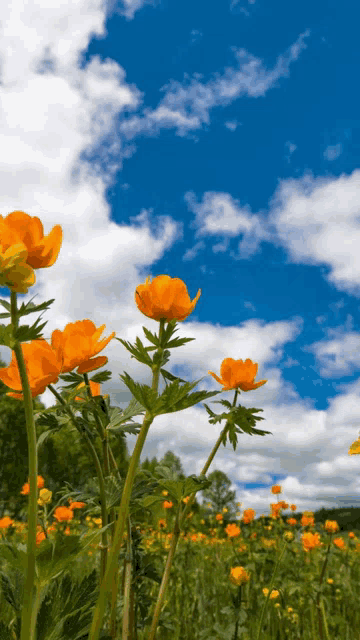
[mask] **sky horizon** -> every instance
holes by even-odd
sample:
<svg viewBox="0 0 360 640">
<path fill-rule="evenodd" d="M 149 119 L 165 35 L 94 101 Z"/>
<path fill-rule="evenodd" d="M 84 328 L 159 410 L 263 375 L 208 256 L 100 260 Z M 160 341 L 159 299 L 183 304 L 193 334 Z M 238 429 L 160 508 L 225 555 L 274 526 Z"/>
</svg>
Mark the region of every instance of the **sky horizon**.
<svg viewBox="0 0 360 640">
<path fill-rule="evenodd" d="M 158 323 L 142 315 L 134 301 L 135 287 L 162 274 L 183 279 L 192 300 L 201 288 L 201 295 L 192 314 L 178 326 L 177 336 L 196 339 L 173 351 L 166 369 L 190 382 L 205 377 L 195 389 L 221 390 L 207 370 L 219 374 L 223 358 L 248 359 L 259 364 L 256 380 L 268 379 L 260 389 L 238 395 L 238 403 L 263 409 L 258 427 L 274 435 L 239 436 L 237 449 L 222 446 L 208 472 L 221 468 L 229 477 L 242 508 L 254 508 L 257 516 L 269 513 L 272 484 L 282 485 L 281 499 L 303 510 L 360 506 L 360 457 L 347 455 L 360 430 L 360 333 L 359 329 L 360 263 L 358 247 L 360 242 L 359 89 L 355 80 L 360 54 L 356 30 L 359 7 L 352 21 L 337 3 L 320 1 L 316 6 L 308 0 L 295 7 L 282 0 L 270 8 L 262 0 L 218 0 L 213 3 L 166 0 L 68 0 L 53 8 L 44 0 L 33 0 L 21 9 L 0 7 L 0 85 L 2 125 L 0 158 L 1 216 L 19 209 L 42 220 L 45 235 L 58 223 L 63 227 L 63 245 L 53 267 L 35 270 L 36 284 L 18 298 L 18 305 L 35 297 L 35 305 L 54 297 L 55 301 L 43 315 L 45 339 L 69 322 L 90 318 L 97 327 L 105 323 L 104 338 L 115 330 L 116 336 L 134 343 L 137 336 L 148 346 L 142 327 L 158 332 Z M 185 474 L 200 473 L 224 423 L 210 426 L 202 403 L 181 412 L 156 417 L 140 458 L 162 457 L 169 448 L 181 459 Z M 104 350 L 113 378 L 101 386 L 113 405 L 125 407 L 131 396 L 119 376 L 125 371 L 138 383 L 151 384 L 150 370 L 133 359 L 120 342 L 113 339 Z M 217 413 L 222 407 L 212 401 L 234 399 L 232 390 L 204 401 Z M 55 401 L 48 389 L 39 398 L 48 408 Z M 0 359 L 9 364 L 12 351 L 0 345 Z M 0 286 L 0 298 L 9 301 L 9 290 Z M 129 453 L 134 449 L 135 437 L 127 438 Z"/>
</svg>

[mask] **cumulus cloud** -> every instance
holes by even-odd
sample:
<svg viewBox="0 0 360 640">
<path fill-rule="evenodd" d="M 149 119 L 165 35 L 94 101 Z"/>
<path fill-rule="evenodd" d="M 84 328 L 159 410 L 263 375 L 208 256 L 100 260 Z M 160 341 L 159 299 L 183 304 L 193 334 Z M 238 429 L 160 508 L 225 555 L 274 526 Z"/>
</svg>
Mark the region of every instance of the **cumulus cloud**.
<svg viewBox="0 0 360 640">
<path fill-rule="evenodd" d="M 64 2 L 52 7 L 44 0 L 38 0 L 19 7 L 1 6 L 0 37 L 1 80 L 0 215 L 19 209 L 42 220 L 46 235 L 56 223 L 62 225 L 64 237 L 58 260 L 51 268 L 36 270 L 37 281 L 28 294 L 19 296 L 19 302 L 33 300 L 36 304 L 55 297 L 55 301 L 41 319 L 48 321 L 42 334 L 49 340 L 54 329 L 63 329 L 68 322 L 89 318 L 98 326 L 106 323 L 105 337 L 115 330 L 117 336 L 133 343 L 138 335 L 146 344 L 142 326 L 154 331 L 157 324 L 140 313 L 133 298 L 136 286 L 157 273 L 153 266 L 182 235 L 182 224 L 144 207 L 128 224 L 114 222 L 105 195 L 109 183 L 135 148 L 127 147 L 115 124 L 140 107 L 143 97 L 138 88 L 126 81 L 126 71 L 115 61 L 94 56 L 86 65 L 81 61 L 92 36 L 104 37 L 106 16 L 103 0 Z M 310 402 L 301 399 L 291 383 L 284 381 L 280 364 L 287 343 L 296 340 L 302 329 L 302 318 L 267 323 L 260 319 L 249 320 L 234 328 L 196 321 L 196 311 L 184 324 L 180 323 L 177 335 L 196 339 L 171 353 L 170 371 L 186 379 L 198 380 L 200 389 L 220 390 L 207 370 L 218 373 L 224 357 L 250 358 L 259 364 L 259 378 L 269 382 L 252 394 L 241 394 L 242 405 L 263 407 L 261 427 L 274 433 L 263 438 L 240 435 L 238 451 L 222 447 L 213 467 L 228 470 L 233 482 L 258 482 L 268 485 L 275 474 L 282 474 L 286 497 L 301 508 L 311 508 L 315 498 L 324 501 L 347 493 L 359 494 L 360 486 L 354 479 L 355 460 L 343 464 L 339 448 L 345 449 L 354 439 L 354 424 L 344 411 L 351 399 L 352 415 L 360 411 L 357 389 L 345 389 L 331 402 L 329 411 L 315 411 Z M 305 33 L 285 56 L 280 56 L 273 70 L 265 71 L 261 61 L 244 52 L 236 52 L 240 69 L 229 69 L 203 85 L 196 77 L 188 90 L 172 84 L 152 120 L 186 130 L 207 121 L 210 107 L 228 103 L 241 95 L 262 96 L 280 77 L 286 77 L 290 63 L 300 55 Z M 182 458 L 186 474 L 201 471 L 221 427 L 209 424 L 204 408 L 198 405 L 178 414 L 156 417 L 142 456 L 162 455 L 169 447 Z M 202 249 L 205 236 L 233 238 L 240 233 L 249 240 L 271 237 L 262 220 L 228 194 L 205 193 L 200 204 L 190 195 L 187 202 L 196 214 L 197 234 L 204 237 L 192 248 L 193 255 Z M 138 383 L 151 384 L 151 372 L 132 358 L 120 342 L 113 339 L 104 351 L 113 377 L 102 388 L 113 404 L 127 405 L 131 395 L 118 376 L 126 370 Z M 267 514 L 271 496 L 266 486 L 262 490 L 238 492 L 240 501 Z M 346 208 L 342 190 L 337 191 L 347 217 L 355 223 L 355 185 L 353 177 L 342 181 L 348 197 Z M 306 211 L 311 195 L 294 185 L 283 195 L 284 208 L 298 202 Z M 314 212 L 319 201 L 329 208 L 331 199 L 326 193 L 329 184 L 315 188 Z M 286 238 L 286 219 L 279 213 L 274 223 Z M 125 2 L 129 19 L 144 2 Z M 48 408 L 55 402 L 49 389 L 40 398 Z M 12 353 L 2 345 L 0 357 L 8 364 Z M 335 467 L 336 479 L 329 477 L 330 466 L 315 466 L 324 462 Z M 300 219 L 290 215 L 289 222 L 295 228 Z M 320 223 L 329 234 L 325 214 Z M 133 450 L 134 438 L 129 437 L 129 451 Z M 304 244 L 298 256 L 307 257 Z M 296 237 L 289 248 L 296 252 Z M 309 240 L 307 252 L 315 251 Z M 350 251 L 351 259 L 355 263 L 356 255 Z M 219 412 L 219 405 L 208 404 Z M 229 391 L 220 397 L 231 398 Z M 197 291 L 188 291 L 192 299 Z"/>
<path fill-rule="evenodd" d="M 172 80 L 160 90 L 165 94 L 163 98 L 155 109 L 145 108 L 142 115 L 133 115 L 121 124 L 121 131 L 127 139 L 131 139 L 141 134 L 146 135 L 157 135 L 162 128 L 176 128 L 176 135 L 185 136 L 191 131 L 199 128 L 210 123 L 210 111 L 215 107 L 226 106 L 243 96 L 256 98 L 264 95 L 272 88 L 278 85 L 279 78 L 288 77 L 290 65 L 299 58 L 301 52 L 307 47 L 305 40 L 310 34 L 310 30 L 306 30 L 297 39 L 294 44 L 290 46 L 286 53 L 279 55 L 273 69 L 266 69 L 262 61 L 243 49 L 232 48 L 237 64 L 236 66 L 226 68 L 222 73 L 216 72 L 210 80 L 206 82 L 201 74 L 196 73 L 191 77 L 185 73 L 183 82 Z"/>
</svg>

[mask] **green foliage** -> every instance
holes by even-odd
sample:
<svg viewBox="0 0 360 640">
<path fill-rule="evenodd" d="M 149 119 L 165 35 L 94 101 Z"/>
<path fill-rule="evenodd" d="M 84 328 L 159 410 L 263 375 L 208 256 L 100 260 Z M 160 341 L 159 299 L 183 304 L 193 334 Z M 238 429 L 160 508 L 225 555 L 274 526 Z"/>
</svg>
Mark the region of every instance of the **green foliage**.
<svg viewBox="0 0 360 640">
<path fill-rule="evenodd" d="M 269 431 L 261 430 L 255 428 L 256 421 L 263 420 L 265 418 L 253 415 L 264 409 L 248 408 L 241 406 L 233 406 L 229 401 L 223 400 L 219 401 L 214 401 L 214 402 L 223 404 L 231 411 L 220 414 L 216 414 L 204 403 L 205 408 L 210 416 L 209 421 L 211 424 L 215 424 L 226 418 L 229 428 L 222 441 L 225 447 L 228 438 L 235 452 L 237 443 L 237 433 L 246 433 L 250 435 L 254 434 L 259 435 L 272 434 Z"/>
</svg>

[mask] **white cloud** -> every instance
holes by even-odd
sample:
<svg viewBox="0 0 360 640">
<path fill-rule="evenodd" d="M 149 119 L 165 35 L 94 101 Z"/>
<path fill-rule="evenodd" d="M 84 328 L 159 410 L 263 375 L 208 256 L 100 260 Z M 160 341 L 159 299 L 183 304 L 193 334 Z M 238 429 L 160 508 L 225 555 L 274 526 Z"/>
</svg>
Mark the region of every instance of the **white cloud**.
<svg viewBox="0 0 360 640">
<path fill-rule="evenodd" d="M 207 82 L 202 82 L 203 75 L 196 73 L 191 78 L 188 74 L 184 74 L 184 83 L 172 80 L 160 90 L 166 94 L 155 109 L 145 108 L 142 116 L 134 115 L 120 125 L 121 130 L 126 138 L 131 139 L 141 134 L 148 135 L 155 135 L 163 128 L 177 128 L 176 135 L 185 136 L 189 131 L 200 128 L 205 124 L 210 124 L 210 110 L 215 107 L 228 105 L 243 96 L 256 98 L 265 95 L 269 89 L 278 86 L 278 80 L 283 77 L 288 77 L 290 64 L 298 59 L 301 51 L 307 47 L 304 41 L 311 34 L 307 29 L 288 50 L 285 54 L 279 56 L 273 69 L 267 70 L 260 59 L 249 53 L 244 49 L 231 48 L 237 61 L 237 67 L 228 67 L 221 73 L 214 73 L 212 79 Z"/>
<path fill-rule="evenodd" d="M 152 209 L 144 209 L 127 224 L 113 222 L 105 190 L 130 153 L 118 134 L 116 121 L 127 112 L 138 108 L 142 97 L 139 89 L 127 83 L 125 70 L 115 61 L 94 56 L 85 67 L 80 60 L 93 34 L 105 36 L 105 11 L 103 1 L 85 0 L 51 6 L 44 0 L 35 0 L 20 7 L 1 6 L 0 35 L 1 81 L 0 212 L 3 216 L 16 209 L 41 218 L 46 235 L 55 224 L 61 224 L 65 238 L 57 261 L 50 269 L 36 270 L 37 283 L 26 295 L 19 296 L 19 303 L 34 298 L 36 303 L 56 298 L 49 311 L 43 314 L 44 336 L 49 339 L 53 330 L 87 317 L 99 325 L 106 323 L 105 336 L 116 330 L 116 335 L 133 343 L 138 335 L 146 344 L 142 326 L 154 331 L 158 324 L 139 313 L 134 300 L 134 290 L 149 274 L 155 277 L 152 267 L 182 235 L 182 225 L 157 211 L 154 225 Z M 352 499 L 360 490 L 354 479 L 354 463 L 343 465 L 339 445 L 345 452 L 357 434 L 352 419 L 360 410 L 357 392 L 346 388 L 332 402 L 328 411 L 315 411 L 310 402 L 301 399 L 291 383 L 284 381 L 280 365 L 286 343 L 296 340 L 302 328 L 302 318 L 267 323 L 256 318 L 231 328 L 196 321 L 196 309 L 187 322 L 179 325 L 177 335 L 197 338 L 171 354 L 169 369 L 192 381 L 206 376 L 198 387 L 218 391 L 219 386 L 206 371 L 218 373 L 224 357 L 251 359 L 259 364 L 259 379 L 268 379 L 268 383 L 253 393 L 240 395 L 242 405 L 263 407 L 259 427 L 273 432 L 273 436 L 257 437 L 239 436 L 239 451 L 222 447 L 212 468 L 228 469 L 233 482 L 249 481 L 270 484 L 274 475 L 282 474 L 287 499 L 302 508 L 312 508 L 315 499 L 331 503 L 332 495 L 341 500 L 345 490 Z M 241 70 L 230 69 L 206 85 L 197 84 L 205 90 L 190 96 L 190 114 L 184 111 L 181 91 L 171 104 L 170 95 L 154 117 L 184 129 L 205 117 L 211 105 L 233 100 L 240 95 L 263 95 L 287 70 L 304 45 L 301 41 L 267 73 L 259 60 L 243 53 Z M 161 454 L 171 447 L 183 460 L 186 473 L 200 472 L 221 427 L 210 425 L 202 405 L 171 416 L 159 416 L 154 420 L 142 457 Z M 196 212 L 200 235 L 225 235 L 228 240 L 241 232 L 247 237 L 272 238 L 263 221 L 226 194 L 207 193 L 201 204 L 188 200 Z M 118 375 L 126 371 L 138 382 L 150 384 L 150 371 L 133 359 L 120 342 L 113 340 L 105 350 L 113 376 L 101 389 L 110 395 L 112 404 L 126 403 L 130 395 Z M 238 500 L 267 514 L 272 497 L 268 488 L 238 492 Z M 326 467 L 315 467 L 322 462 L 335 465 L 337 476 L 329 480 Z M 49 390 L 39 398 L 49 407 L 55 402 Z M 1 346 L 0 357 L 9 364 L 11 351 Z M 128 16 L 144 3 L 127 2 Z M 202 293 L 213 297 L 214 304 L 221 304 L 221 292 Z M 306 200 L 300 189 L 292 197 Z M 287 221 L 278 217 L 280 232 Z M 218 413 L 221 407 L 209 401 L 210 406 Z M 203 249 L 202 240 L 191 251 Z M 129 438 L 129 451 L 134 447 L 134 438 Z M 209 271 L 207 265 L 200 265 L 201 272 Z M 188 291 L 193 299 L 197 291 Z M 297 220 L 289 216 L 294 227 Z"/>
<path fill-rule="evenodd" d="M 134 17 L 136 12 L 145 6 L 153 6 L 159 3 L 161 0 L 120 0 L 119 7 L 117 4 L 118 0 L 106 0 L 108 7 L 112 14 L 116 13 L 124 17 L 128 20 L 132 20 Z"/>
<path fill-rule="evenodd" d="M 336 159 L 341 155 L 342 151 L 342 146 L 340 143 L 332 146 L 331 145 L 326 148 L 323 155 L 328 161 L 332 161 Z"/>
<path fill-rule="evenodd" d="M 226 121 L 224 124 L 225 127 L 232 131 L 235 131 L 239 125 L 242 125 L 237 120 L 233 120 L 231 121 Z"/>
</svg>

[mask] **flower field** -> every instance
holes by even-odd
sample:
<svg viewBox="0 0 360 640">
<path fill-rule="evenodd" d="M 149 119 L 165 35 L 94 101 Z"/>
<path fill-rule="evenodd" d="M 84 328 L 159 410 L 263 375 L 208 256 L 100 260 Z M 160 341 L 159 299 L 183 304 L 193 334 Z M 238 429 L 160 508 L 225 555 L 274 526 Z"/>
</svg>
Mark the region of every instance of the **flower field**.
<svg viewBox="0 0 360 640">
<path fill-rule="evenodd" d="M 315 526 L 313 514 L 305 512 L 300 519 L 296 517 L 296 506 L 279 500 L 269 505 L 269 516 L 255 519 L 255 511 L 251 509 L 237 512 L 235 519 L 225 525 L 226 513 L 217 513 L 202 505 L 197 513 L 190 512 L 181 534 L 156 637 L 160 640 L 217 640 L 238 638 L 270 640 L 277 639 L 300 640 L 360 638 L 360 614 L 357 606 L 360 590 L 360 542 L 357 532 L 340 533 L 336 521 L 326 520 L 325 525 Z M 101 547 L 98 540 L 102 530 L 102 520 L 86 502 L 68 500 L 68 506 L 57 506 L 50 517 L 51 492 L 44 488 L 44 478 L 38 477 L 39 502 L 43 516 L 43 527 L 38 526 L 37 549 L 40 558 L 49 544 L 59 545 L 66 551 L 68 542 L 81 541 L 81 547 L 64 571 L 69 582 L 87 581 L 90 607 L 96 590 Z M 160 581 L 173 535 L 174 514 L 172 501 L 163 500 L 154 523 L 133 520 L 131 532 L 132 554 L 132 581 L 130 599 L 130 627 L 129 640 L 146 640 Z M 1 621 L 6 627 L 12 622 L 16 639 L 16 609 L 20 606 L 21 594 L 13 558 L 14 551 L 2 557 L 8 580 L 2 574 Z M 26 524 L 6 516 L 0 520 L 2 541 L 6 549 L 21 549 L 27 537 Z M 50 637 L 42 633 L 42 620 L 51 599 L 53 586 L 49 583 L 38 616 L 38 639 Z M 119 556 L 119 582 L 124 584 L 126 572 L 126 546 Z M 116 611 L 121 627 L 123 608 L 123 589 L 119 589 Z M 271 491 L 277 495 L 282 488 L 275 485 Z M 53 626 L 56 619 L 55 607 L 52 603 Z M 28 487 L 26 483 L 20 492 L 27 494 Z M 58 612 L 60 621 L 63 614 L 62 607 Z"/>
</svg>

